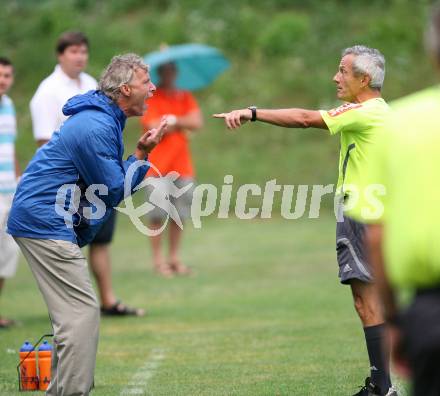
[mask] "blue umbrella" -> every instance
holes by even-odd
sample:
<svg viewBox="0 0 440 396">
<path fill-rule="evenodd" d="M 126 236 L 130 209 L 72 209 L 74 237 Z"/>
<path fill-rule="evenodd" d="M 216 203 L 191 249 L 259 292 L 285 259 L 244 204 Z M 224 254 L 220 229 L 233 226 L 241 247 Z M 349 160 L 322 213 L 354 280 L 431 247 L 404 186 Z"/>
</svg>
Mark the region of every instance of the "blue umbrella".
<svg viewBox="0 0 440 396">
<path fill-rule="evenodd" d="M 157 84 L 159 80 L 157 70 L 159 66 L 173 61 L 177 66 L 178 72 L 176 83 L 177 88 L 191 91 L 200 89 L 205 87 L 212 83 L 220 74 L 230 67 L 230 63 L 222 54 L 218 49 L 204 45 L 198 44 L 184 44 L 182 45 L 176 45 L 167 47 L 163 50 L 150 53 L 144 57 L 145 62 L 150 66 L 150 75 L 154 83 Z"/>
</svg>

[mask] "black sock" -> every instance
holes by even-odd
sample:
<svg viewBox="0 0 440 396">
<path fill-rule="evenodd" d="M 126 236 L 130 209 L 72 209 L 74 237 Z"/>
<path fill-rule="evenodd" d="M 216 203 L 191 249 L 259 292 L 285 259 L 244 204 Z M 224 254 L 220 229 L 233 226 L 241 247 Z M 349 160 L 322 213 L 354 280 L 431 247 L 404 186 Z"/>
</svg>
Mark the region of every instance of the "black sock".
<svg viewBox="0 0 440 396">
<path fill-rule="evenodd" d="M 385 324 L 380 324 L 380 325 L 365 327 L 364 329 L 367 348 L 370 362 L 371 374 L 371 380 L 375 385 L 379 386 L 383 395 L 385 396 L 391 386 L 391 381 L 389 371 L 389 358 L 386 354 L 384 348 Z"/>
</svg>

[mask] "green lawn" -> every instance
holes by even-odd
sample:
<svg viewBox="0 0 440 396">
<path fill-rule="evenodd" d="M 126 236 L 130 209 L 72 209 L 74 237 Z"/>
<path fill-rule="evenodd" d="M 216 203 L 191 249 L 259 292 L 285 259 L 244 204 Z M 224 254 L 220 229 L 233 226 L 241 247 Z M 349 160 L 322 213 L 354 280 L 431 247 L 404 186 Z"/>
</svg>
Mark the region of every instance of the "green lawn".
<svg viewBox="0 0 440 396">
<path fill-rule="evenodd" d="M 281 219 L 267 221 L 207 220 L 200 231 L 187 227 L 183 254 L 185 261 L 195 269 L 196 275 L 190 278 L 162 279 L 152 274 L 148 244 L 145 237 L 137 232 L 124 216 L 120 216 L 116 238 L 112 248 L 115 287 L 118 295 L 127 303 L 147 308 L 150 314 L 142 319 L 102 319 L 94 395 L 142 394 L 154 395 L 350 395 L 363 381 L 368 369 L 362 329 L 352 307 L 350 290 L 338 284 L 334 247 L 334 218 L 329 215 L 316 220 L 289 221 Z M 17 395 L 16 367 L 18 358 L 16 351 L 24 340 L 35 340 L 50 328 L 44 304 L 26 264 L 22 261 L 17 276 L 7 284 L 2 299 L 2 313 L 21 322 L 20 326 L 0 333 L 0 395 Z"/>
</svg>

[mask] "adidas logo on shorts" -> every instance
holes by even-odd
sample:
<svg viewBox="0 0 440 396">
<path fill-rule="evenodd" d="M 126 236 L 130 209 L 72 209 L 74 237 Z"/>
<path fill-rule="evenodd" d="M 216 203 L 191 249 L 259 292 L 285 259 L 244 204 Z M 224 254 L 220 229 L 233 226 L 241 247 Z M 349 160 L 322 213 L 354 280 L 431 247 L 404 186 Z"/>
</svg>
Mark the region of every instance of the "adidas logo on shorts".
<svg viewBox="0 0 440 396">
<path fill-rule="evenodd" d="M 344 273 L 352 271 L 352 269 L 347 263 L 344 267 L 343 271 Z"/>
</svg>

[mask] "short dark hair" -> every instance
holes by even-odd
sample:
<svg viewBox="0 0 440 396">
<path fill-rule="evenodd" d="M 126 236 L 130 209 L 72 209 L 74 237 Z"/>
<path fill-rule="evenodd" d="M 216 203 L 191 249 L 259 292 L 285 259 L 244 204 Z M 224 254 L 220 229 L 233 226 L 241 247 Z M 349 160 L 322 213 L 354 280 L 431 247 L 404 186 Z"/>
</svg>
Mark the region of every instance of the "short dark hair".
<svg viewBox="0 0 440 396">
<path fill-rule="evenodd" d="M 159 75 L 167 68 L 172 68 L 176 71 L 177 71 L 177 67 L 175 62 L 169 62 L 162 64 L 158 66 L 157 71 L 157 72 Z"/>
<path fill-rule="evenodd" d="M 56 53 L 60 55 L 65 51 L 67 47 L 75 45 L 86 45 L 89 49 L 89 41 L 87 37 L 81 32 L 75 31 L 69 31 L 65 32 L 58 38 L 56 46 Z"/>
<path fill-rule="evenodd" d="M 13 65 L 11 61 L 9 61 L 11 60 L 5 57 L 1 56 L 0 57 L 0 65 L 6 66 L 10 66 L 13 67 Z"/>
</svg>

